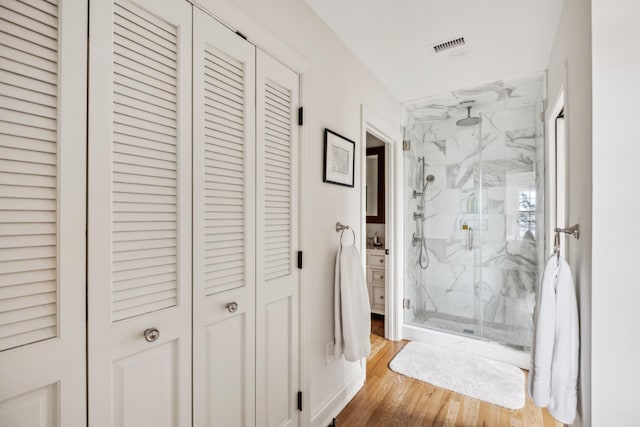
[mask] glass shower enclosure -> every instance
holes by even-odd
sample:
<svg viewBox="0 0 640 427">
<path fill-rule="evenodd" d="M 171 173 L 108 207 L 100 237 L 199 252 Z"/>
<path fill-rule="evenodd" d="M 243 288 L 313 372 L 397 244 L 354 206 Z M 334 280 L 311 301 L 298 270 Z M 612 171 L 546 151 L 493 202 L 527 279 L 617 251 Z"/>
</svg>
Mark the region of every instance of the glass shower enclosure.
<svg viewBox="0 0 640 427">
<path fill-rule="evenodd" d="M 410 149 L 404 152 L 404 210 L 405 272 L 404 277 L 405 301 L 404 324 L 495 342 L 527 352 L 532 345 L 533 315 L 538 279 L 544 258 L 544 181 L 543 78 L 537 77 L 515 82 L 496 82 L 479 88 L 449 93 L 415 102 L 408 106 L 410 120 L 405 130 Z"/>
</svg>

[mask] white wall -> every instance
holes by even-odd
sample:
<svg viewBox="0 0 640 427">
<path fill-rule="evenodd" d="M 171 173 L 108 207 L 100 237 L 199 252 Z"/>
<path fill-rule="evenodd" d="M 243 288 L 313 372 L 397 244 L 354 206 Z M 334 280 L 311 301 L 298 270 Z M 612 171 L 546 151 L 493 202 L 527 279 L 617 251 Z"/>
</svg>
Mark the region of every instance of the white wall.
<svg viewBox="0 0 640 427">
<path fill-rule="evenodd" d="M 592 0 L 593 78 L 593 281 L 592 354 L 592 420 L 594 426 L 627 426 L 638 425 L 638 412 L 640 375 L 637 368 L 640 351 L 639 317 L 640 309 L 640 275 L 638 271 L 640 232 L 635 217 L 640 210 L 640 197 L 637 187 L 640 153 L 640 129 L 638 117 L 640 110 L 640 49 L 640 3 L 636 0 Z"/>
<path fill-rule="evenodd" d="M 360 153 L 361 103 L 381 117 L 393 128 L 400 129 L 400 104 L 324 23 L 312 11 L 302 0 L 233 0 L 233 4 L 256 23 L 308 61 L 308 82 L 304 86 L 306 130 L 308 137 L 305 143 L 302 168 L 305 174 L 306 188 L 306 216 L 301 219 L 303 228 L 306 232 L 303 277 L 305 329 L 310 360 L 311 389 L 305 391 L 310 397 L 311 416 L 317 413 L 315 423 L 324 423 L 327 416 L 334 417 L 341 408 L 330 405 L 333 398 L 337 402 L 346 397 L 344 386 L 350 381 L 364 379 L 364 370 L 359 363 L 347 363 L 342 359 L 326 365 L 326 345 L 333 341 L 333 288 L 335 256 L 340 236 L 335 230 L 336 221 L 354 226 L 359 239 L 365 231 L 359 229 L 361 216 L 360 179 L 360 159 L 356 156 L 355 189 L 322 183 L 323 147 L 323 131 L 326 127 L 356 142 L 356 154 Z M 214 14 L 221 0 L 202 0 Z M 253 28 L 236 28 L 251 38 Z"/>
<path fill-rule="evenodd" d="M 565 113 L 567 129 L 567 170 L 568 178 L 567 223 L 558 226 L 568 226 L 580 223 L 580 240 L 568 238 L 568 261 L 571 266 L 576 284 L 580 314 L 581 342 L 578 416 L 574 425 L 591 426 L 591 368 L 592 264 L 592 197 L 591 92 L 591 17 L 590 2 L 583 0 L 565 0 L 559 26 L 553 46 L 548 68 L 547 93 L 548 108 L 552 106 L 563 86 L 565 93 Z"/>
</svg>

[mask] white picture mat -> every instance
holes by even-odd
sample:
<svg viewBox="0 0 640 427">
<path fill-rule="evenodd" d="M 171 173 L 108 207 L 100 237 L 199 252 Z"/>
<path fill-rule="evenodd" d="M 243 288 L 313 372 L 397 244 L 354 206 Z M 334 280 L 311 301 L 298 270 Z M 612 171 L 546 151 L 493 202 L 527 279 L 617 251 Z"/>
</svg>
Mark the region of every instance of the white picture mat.
<svg viewBox="0 0 640 427">
<path fill-rule="evenodd" d="M 354 145 L 353 143 L 331 133 L 327 133 L 326 174 L 326 180 L 353 186 Z"/>
</svg>

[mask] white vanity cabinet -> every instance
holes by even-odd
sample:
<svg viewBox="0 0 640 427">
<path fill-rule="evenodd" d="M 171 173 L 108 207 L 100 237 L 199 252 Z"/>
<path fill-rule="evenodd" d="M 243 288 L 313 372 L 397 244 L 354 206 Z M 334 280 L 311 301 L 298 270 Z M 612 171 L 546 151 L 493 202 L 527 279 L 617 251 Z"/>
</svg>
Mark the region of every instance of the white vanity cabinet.
<svg viewBox="0 0 640 427">
<path fill-rule="evenodd" d="M 370 300 L 371 312 L 374 313 L 384 315 L 385 313 L 385 286 L 386 266 L 385 253 L 384 249 L 367 249 L 367 284 Z"/>
</svg>

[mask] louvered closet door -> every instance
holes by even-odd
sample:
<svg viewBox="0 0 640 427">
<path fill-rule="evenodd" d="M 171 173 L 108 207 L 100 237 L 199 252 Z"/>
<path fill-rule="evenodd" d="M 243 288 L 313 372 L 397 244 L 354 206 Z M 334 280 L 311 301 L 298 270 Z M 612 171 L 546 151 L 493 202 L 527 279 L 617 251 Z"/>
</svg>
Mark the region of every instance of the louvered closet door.
<svg viewBox="0 0 640 427">
<path fill-rule="evenodd" d="M 193 81 L 194 93 L 194 155 L 193 159 L 194 221 L 193 356 L 194 388 L 194 424 L 198 426 L 254 426 L 255 364 L 255 117 L 255 47 L 198 9 L 194 9 Z"/>
<path fill-rule="evenodd" d="M 87 1 L 26 0 L 22 1 L 2 0 L 0 4 L 0 426 L 80 426 L 85 425 L 85 246 L 86 67 Z"/>
<path fill-rule="evenodd" d="M 161 0 L 95 0 L 90 5 L 89 194 L 89 389 L 89 421 L 91 426 L 187 426 L 191 424 L 191 96 L 191 6 L 185 1 Z"/>
<path fill-rule="evenodd" d="M 295 426 L 299 424 L 299 414 L 296 403 L 299 380 L 299 340 L 298 333 L 299 299 L 299 274 L 295 264 L 298 247 L 297 149 L 298 139 L 297 115 L 299 90 L 299 79 L 297 74 L 258 49 L 257 60 L 257 155 L 257 247 L 256 354 L 257 426 Z"/>
</svg>

